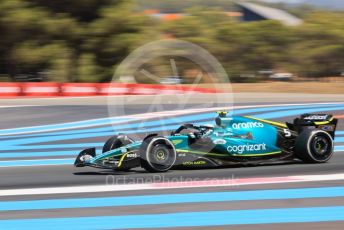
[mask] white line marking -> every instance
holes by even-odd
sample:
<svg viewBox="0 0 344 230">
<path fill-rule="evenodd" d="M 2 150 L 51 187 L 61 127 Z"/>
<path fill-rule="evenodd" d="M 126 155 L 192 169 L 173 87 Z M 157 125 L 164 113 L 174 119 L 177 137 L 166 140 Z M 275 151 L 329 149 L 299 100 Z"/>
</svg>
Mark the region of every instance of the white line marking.
<svg viewBox="0 0 344 230">
<path fill-rule="evenodd" d="M 213 187 L 224 187 L 235 186 L 256 185 L 271 184 L 290 183 L 311 182 L 324 181 L 333 181 L 344 180 L 344 174 L 328 174 L 326 175 L 303 175 L 280 177 L 249 178 L 237 179 L 217 179 L 198 181 L 185 181 L 175 182 L 155 183 L 139 184 L 105 185 L 83 186 L 58 187 L 42 188 L 20 189 L 14 189 L 0 190 L 0 196 L 8 196 L 31 195 L 63 194 L 84 193 L 110 192 L 121 191 L 148 190 L 173 189 L 190 188 Z"/>
<path fill-rule="evenodd" d="M 6 105 L 4 106 L 0 106 L 0 108 L 11 108 L 26 107 L 32 107 L 43 106 L 45 105 L 17 105 L 9 106 L 11 105 Z"/>
</svg>

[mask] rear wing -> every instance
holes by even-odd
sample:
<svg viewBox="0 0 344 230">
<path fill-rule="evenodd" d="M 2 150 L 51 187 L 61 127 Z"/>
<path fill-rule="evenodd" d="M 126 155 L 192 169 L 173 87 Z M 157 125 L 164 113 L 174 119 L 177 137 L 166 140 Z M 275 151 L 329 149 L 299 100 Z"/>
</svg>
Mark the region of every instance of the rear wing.
<svg viewBox="0 0 344 230">
<path fill-rule="evenodd" d="M 288 128 L 292 130 L 296 131 L 299 133 L 306 129 L 313 129 L 315 128 L 320 129 L 327 132 L 334 138 L 337 125 L 338 121 L 338 119 L 334 118 L 332 114 L 303 114 L 298 118 L 294 119 L 294 120 L 293 124 L 289 123 L 287 123 Z"/>
</svg>

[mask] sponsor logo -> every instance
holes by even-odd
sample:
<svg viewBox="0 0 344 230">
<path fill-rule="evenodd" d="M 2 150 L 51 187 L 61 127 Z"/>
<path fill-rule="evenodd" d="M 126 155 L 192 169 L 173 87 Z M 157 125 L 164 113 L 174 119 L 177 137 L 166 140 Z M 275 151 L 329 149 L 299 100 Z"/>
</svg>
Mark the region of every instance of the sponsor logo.
<svg viewBox="0 0 344 230">
<path fill-rule="evenodd" d="M 215 144 L 226 144 L 227 143 L 226 140 L 222 139 L 216 139 L 212 142 Z"/>
<path fill-rule="evenodd" d="M 179 140 L 181 139 L 177 140 L 172 140 L 173 145 L 177 145 L 181 143 L 182 143 L 183 140 Z"/>
<path fill-rule="evenodd" d="M 229 146 L 227 147 L 227 151 L 230 153 L 237 153 L 242 154 L 244 152 L 252 152 L 266 150 L 266 144 L 264 143 L 260 144 L 251 144 L 241 145 Z"/>
<path fill-rule="evenodd" d="M 327 115 L 313 115 L 309 116 L 303 118 L 306 120 L 326 120 L 327 119 Z"/>
<path fill-rule="evenodd" d="M 240 129 L 255 128 L 263 128 L 264 126 L 264 124 L 260 122 L 244 122 L 242 123 L 236 123 L 232 124 L 232 128 L 235 129 Z"/>
<path fill-rule="evenodd" d="M 84 162 L 88 162 L 92 160 L 94 158 L 90 155 L 84 155 L 80 157 L 80 161 Z"/>
<path fill-rule="evenodd" d="M 206 162 L 202 160 L 197 160 L 199 161 L 189 161 L 183 162 L 183 165 L 202 165 L 206 164 Z"/>
<path fill-rule="evenodd" d="M 333 125 L 330 125 L 326 126 L 320 126 L 321 129 L 325 131 L 334 131 L 334 127 L 336 126 Z"/>
<path fill-rule="evenodd" d="M 137 154 L 135 153 L 134 153 L 127 154 L 127 157 L 130 158 L 136 158 L 137 156 Z"/>
</svg>

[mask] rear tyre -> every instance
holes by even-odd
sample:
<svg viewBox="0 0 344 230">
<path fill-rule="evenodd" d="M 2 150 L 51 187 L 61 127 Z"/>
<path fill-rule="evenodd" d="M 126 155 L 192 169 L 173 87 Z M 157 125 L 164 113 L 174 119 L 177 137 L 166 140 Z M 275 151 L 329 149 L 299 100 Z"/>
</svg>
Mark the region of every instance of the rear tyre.
<svg viewBox="0 0 344 230">
<path fill-rule="evenodd" d="M 151 172 L 165 172 L 172 168 L 175 163 L 177 155 L 176 156 L 176 151 L 172 142 L 163 137 L 155 136 L 154 137 L 150 137 L 144 140 L 140 148 L 141 161 L 141 165 L 146 171 Z"/>
<path fill-rule="evenodd" d="M 332 157 L 333 153 L 333 149 L 334 145 L 332 137 L 326 132 L 321 130 L 304 130 L 299 136 L 296 140 L 295 147 L 295 153 L 298 158 L 307 163 L 323 163 L 328 161 Z"/>
<path fill-rule="evenodd" d="M 102 151 L 103 153 L 120 147 L 130 144 L 133 142 L 127 135 L 116 135 L 107 140 L 103 147 Z"/>
</svg>

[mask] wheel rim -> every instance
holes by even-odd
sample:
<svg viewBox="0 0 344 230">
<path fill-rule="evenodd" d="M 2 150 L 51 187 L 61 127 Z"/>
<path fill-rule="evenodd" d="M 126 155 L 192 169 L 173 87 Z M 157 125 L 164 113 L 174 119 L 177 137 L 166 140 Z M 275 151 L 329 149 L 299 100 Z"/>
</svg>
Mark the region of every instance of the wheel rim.
<svg viewBox="0 0 344 230">
<path fill-rule="evenodd" d="M 147 159 L 149 163 L 155 170 L 160 171 L 165 171 L 171 168 L 173 165 L 176 159 L 176 155 L 174 149 L 165 143 L 161 142 L 159 143 L 153 144 L 152 147 L 147 149 L 149 152 L 147 158 Z"/>
<path fill-rule="evenodd" d="M 167 161 L 168 159 L 168 151 L 165 149 L 157 149 L 153 154 L 154 158 L 157 162 L 158 163 L 163 163 Z"/>
<path fill-rule="evenodd" d="M 311 148 L 314 156 L 317 160 L 325 160 L 329 158 L 331 156 L 332 152 L 332 142 L 330 138 L 326 136 L 322 135 L 316 135 L 313 139 L 311 143 L 312 144 Z"/>
</svg>

